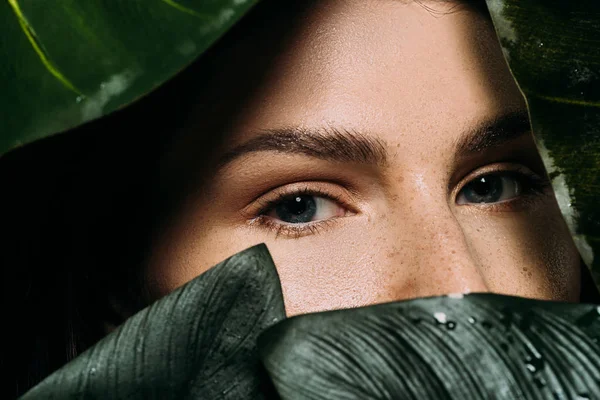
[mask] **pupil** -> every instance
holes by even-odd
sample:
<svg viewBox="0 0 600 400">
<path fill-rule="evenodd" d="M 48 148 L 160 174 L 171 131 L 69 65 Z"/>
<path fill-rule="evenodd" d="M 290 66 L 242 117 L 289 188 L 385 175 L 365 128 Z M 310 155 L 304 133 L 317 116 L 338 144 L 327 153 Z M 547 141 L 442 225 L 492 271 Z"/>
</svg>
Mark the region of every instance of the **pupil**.
<svg viewBox="0 0 600 400">
<path fill-rule="evenodd" d="M 291 198 L 283 201 L 274 209 L 278 217 L 278 218 L 285 222 L 292 223 L 304 223 L 312 221 L 316 213 L 316 204 L 313 196 L 295 196 Z"/>
<path fill-rule="evenodd" d="M 303 214 L 306 210 L 307 206 L 306 202 L 300 197 L 297 197 L 291 201 L 290 200 L 288 205 L 287 205 L 289 212 L 295 215 L 299 215 Z"/>
<path fill-rule="evenodd" d="M 475 203 L 488 203 L 497 202 L 501 197 L 503 188 L 502 179 L 496 176 L 488 175 L 479 178 L 470 184 L 468 189 L 465 194 L 468 200 Z"/>
</svg>

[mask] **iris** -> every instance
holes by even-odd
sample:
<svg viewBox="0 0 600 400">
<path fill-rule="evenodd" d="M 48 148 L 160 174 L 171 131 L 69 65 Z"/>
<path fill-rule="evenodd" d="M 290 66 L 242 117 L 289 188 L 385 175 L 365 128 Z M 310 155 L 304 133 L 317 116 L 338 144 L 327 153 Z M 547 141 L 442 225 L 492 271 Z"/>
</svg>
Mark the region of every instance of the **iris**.
<svg viewBox="0 0 600 400">
<path fill-rule="evenodd" d="M 518 182 L 512 177 L 497 175 L 486 175 L 477 178 L 464 187 L 463 190 L 464 199 L 469 203 L 493 203 L 513 198 L 520 194 L 520 187 Z"/>
</svg>

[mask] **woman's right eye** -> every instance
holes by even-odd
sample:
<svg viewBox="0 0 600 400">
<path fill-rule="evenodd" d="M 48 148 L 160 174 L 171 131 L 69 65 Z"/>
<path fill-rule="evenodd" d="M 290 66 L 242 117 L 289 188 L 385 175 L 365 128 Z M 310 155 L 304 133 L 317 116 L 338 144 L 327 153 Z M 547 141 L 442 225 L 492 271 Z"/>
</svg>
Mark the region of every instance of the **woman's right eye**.
<svg viewBox="0 0 600 400">
<path fill-rule="evenodd" d="M 306 194 L 297 194 L 284 197 L 272 203 L 269 209 L 262 213 L 263 215 L 288 224 L 302 224 L 335 218 L 345 215 L 346 210 L 333 200 L 324 197 Z"/>
</svg>

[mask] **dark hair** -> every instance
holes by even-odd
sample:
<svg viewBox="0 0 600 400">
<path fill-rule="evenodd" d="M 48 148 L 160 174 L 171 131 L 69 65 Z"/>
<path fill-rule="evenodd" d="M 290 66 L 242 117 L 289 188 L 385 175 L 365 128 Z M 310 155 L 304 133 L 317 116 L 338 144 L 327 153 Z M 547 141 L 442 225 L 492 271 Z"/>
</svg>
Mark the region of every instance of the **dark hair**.
<svg viewBox="0 0 600 400">
<path fill-rule="evenodd" d="M 155 193 L 154 180 L 159 173 L 156 162 L 172 140 L 170 133 L 182 129 L 189 115 L 196 93 L 203 88 L 196 76 L 210 76 L 221 67 L 214 61 L 242 35 L 253 29 L 263 29 L 255 21 L 276 20 L 278 12 L 293 13 L 310 6 L 311 1 L 289 3 L 274 0 L 263 2 L 213 48 L 179 75 L 149 95 L 123 110 L 65 133 L 38 142 L 0 158 L 0 177 L 3 216 L 0 228 L 9 241 L 4 243 L 2 254 L 4 302 L 6 306 L 5 338 L 0 361 L 6 378 L 1 399 L 18 396 L 100 339 L 106 332 L 105 321 L 117 326 L 126 315 L 145 307 L 149 302 L 140 273 L 146 253 L 148 234 L 157 218 L 159 208 L 149 200 Z M 600 302 L 587 268 L 583 268 L 582 301 Z M 484 0 L 462 2 L 487 14 Z M 205 144 L 210 148 L 218 138 L 207 137 Z"/>
</svg>

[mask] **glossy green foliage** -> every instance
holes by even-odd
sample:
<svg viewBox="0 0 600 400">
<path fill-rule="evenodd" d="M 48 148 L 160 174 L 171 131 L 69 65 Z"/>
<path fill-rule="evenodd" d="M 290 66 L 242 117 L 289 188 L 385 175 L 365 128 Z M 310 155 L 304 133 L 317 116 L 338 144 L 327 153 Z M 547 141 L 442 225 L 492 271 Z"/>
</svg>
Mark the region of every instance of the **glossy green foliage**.
<svg viewBox="0 0 600 400">
<path fill-rule="evenodd" d="M 268 396 L 269 388 L 260 365 L 256 348 L 257 337 L 264 329 L 286 317 L 278 275 L 265 245 L 259 245 L 233 256 L 129 319 L 115 331 L 25 394 L 22 399 L 161 399 L 258 399 Z"/>
<path fill-rule="evenodd" d="M 553 185 L 560 206 L 582 255 L 587 264 L 591 266 L 597 283 L 600 283 L 600 158 L 600 2 L 595 0 L 487 0 L 488 5 L 507 60 L 516 79 L 527 100 L 534 132 L 547 169 L 553 179 Z"/>
<path fill-rule="evenodd" d="M 116 110 L 146 94 L 179 72 L 233 25 L 258 0 L 138 0 L 116 1 L 90 0 L 5 0 L 0 3 L 0 103 L 0 155 L 18 146 L 76 126 Z"/>
<path fill-rule="evenodd" d="M 295 317 L 282 322 L 267 330 L 259 339 L 261 356 L 277 390 L 283 400 L 309 399 L 314 400 L 345 399 L 532 399 L 592 399 L 600 393 L 600 308 L 594 305 L 556 303 L 489 294 L 474 294 L 461 297 L 436 297 Z"/>
</svg>

